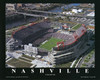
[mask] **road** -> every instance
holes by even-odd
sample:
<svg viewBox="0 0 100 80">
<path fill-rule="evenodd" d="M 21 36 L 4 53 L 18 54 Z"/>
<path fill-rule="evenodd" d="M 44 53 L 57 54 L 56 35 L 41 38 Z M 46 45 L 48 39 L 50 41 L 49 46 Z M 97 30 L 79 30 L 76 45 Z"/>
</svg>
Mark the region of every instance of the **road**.
<svg viewBox="0 0 100 80">
<path fill-rule="evenodd" d="M 11 39 L 5 44 L 8 45 L 13 42 L 13 38 L 9 38 Z"/>
</svg>

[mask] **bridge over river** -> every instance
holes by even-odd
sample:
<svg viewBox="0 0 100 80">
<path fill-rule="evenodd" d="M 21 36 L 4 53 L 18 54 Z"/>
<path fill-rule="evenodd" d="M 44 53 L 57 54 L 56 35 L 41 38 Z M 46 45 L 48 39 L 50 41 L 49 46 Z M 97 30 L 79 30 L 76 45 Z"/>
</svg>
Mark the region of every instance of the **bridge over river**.
<svg viewBox="0 0 100 80">
<path fill-rule="evenodd" d="M 51 15 L 55 15 L 53 16 L 54 17 L 54 16 L 57 17 L 57 16 L 66 16 L 66 17 L 79 17 L 79 18 L 82 18 L 83 17 L 83 18 L 89 18 L 92 19 L 93 18 L 94 19 L 94 16 L 79 15 L 79 14 L 77 15 L 77 14 L 74 14 L 74 15 L 64 14 L 60 12 L 48 12 L 48 11 L 39 11 L 39 10 L 28 10 L 29 12 L 25 12 L 25 11 L 22 12 L 22 11 L 17 11 L 14 13 L 21 14 L 26 16 L 33 16 L 33 17 L 51 17 Z M 40 13 L 40 14 L 35 14 L 35 11 L 36 13 Z M 44 15 L 44 14 L 47 14 L 47 15 Z M 34 12 L 34 13 L 31 13 Z M 29 13 L 29 12 L 31 12 Z M 44 14 L 43 13 L 44 13 Z M 41 15 L 40 15 L 41 14 Z"/>
</svg>

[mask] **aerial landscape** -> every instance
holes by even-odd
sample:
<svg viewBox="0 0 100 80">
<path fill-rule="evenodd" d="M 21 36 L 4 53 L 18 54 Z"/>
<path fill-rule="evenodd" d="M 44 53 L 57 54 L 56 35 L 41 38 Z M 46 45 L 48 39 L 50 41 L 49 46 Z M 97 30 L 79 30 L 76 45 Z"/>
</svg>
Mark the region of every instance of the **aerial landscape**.
<svg viewBox="0 0 100 80">
<path fill-rule="evenodd" d="M 5 34 L 6 40 L 6 51 L 5 55 L 6 55 L 5 61 L 6 65 L 5 64 L 6 68 L 95 68 L 95 5 L 92 3 L 72 3 L 68 4 L 60 3 L 6 3 L 5 10 L 5 19 L 6 17 L 5 25 L 5 30 L 6 36 Z"/>
</svg>

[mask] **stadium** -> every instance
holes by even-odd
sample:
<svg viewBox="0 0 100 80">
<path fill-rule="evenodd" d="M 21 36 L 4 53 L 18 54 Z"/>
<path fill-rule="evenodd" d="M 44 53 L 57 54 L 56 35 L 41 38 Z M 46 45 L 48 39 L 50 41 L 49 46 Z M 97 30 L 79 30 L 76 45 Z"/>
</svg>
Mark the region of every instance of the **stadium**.
<svg viewBox="0 0 100 80">
<path fill-rule="evenodd" d="M 34 23 L 29 26 L 25 27 L 24 26 L 18 30 L 14 32 L 13 31 L 12 37 L 14 38 L 16 46 L 14 47 L 19 46 L 29 45 L 27 44 L 31 43 L 33 47 L 36 47 L 38 52 L 37 54 L 43 56 L 47 56 L 51 59 L 49 61 L 53 64 L 58 64 L 62 63 L 67 62 L 77 57 L 77 55 L 81 54 L 80 52 L 83 48 L 88 39 L 87 30 L 85 26 L 85 25 L 82 24 L 76 31 L 71 31 L 69 27 L 67 25 L 63 25 L 57 30 L 52 27 L 51 26 L 52 23 L 50 21 L 46 20 L 38 23 Z"/>
</svg>

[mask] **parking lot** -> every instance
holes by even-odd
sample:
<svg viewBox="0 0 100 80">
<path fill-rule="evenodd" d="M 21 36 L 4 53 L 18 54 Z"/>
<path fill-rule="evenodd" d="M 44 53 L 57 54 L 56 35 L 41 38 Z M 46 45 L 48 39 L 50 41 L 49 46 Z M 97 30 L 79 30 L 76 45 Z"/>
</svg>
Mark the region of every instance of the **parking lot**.
<svg viewBox="0 0 100 80">
<path fill-rule="evenodd" d="M 70 21 L 76 22 L 89 25 L 90 24 L 95 24 L 95 23 L 94 19 L 81 18 L 77 17 L 69 17 Z"/>
</svg>

